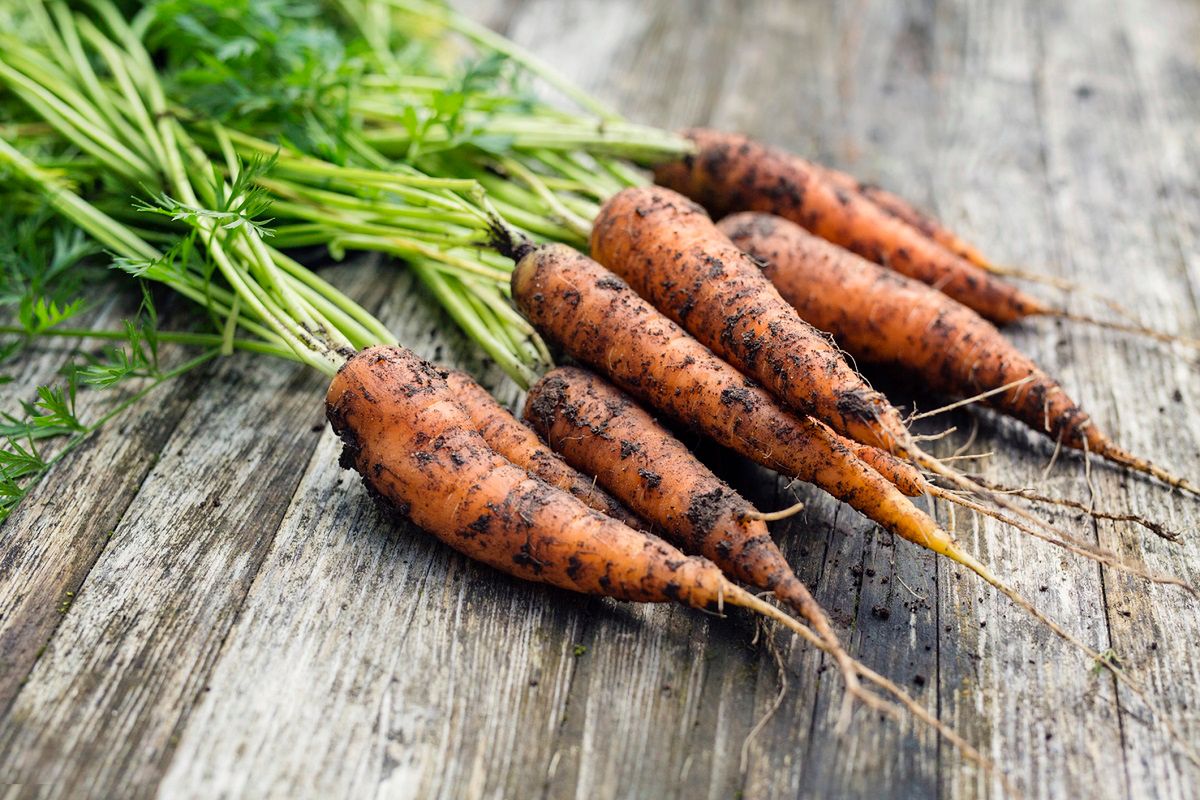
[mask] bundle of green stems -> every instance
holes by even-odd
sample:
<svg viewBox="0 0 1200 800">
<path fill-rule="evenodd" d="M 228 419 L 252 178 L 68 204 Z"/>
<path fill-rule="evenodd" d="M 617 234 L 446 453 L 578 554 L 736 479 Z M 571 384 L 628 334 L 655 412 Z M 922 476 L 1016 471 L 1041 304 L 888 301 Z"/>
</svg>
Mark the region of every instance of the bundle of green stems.
<svg viewBox="0 0 1200 800">
<path fill-rule="evenodd" d="M 10 91 L 13 123 L 3 128 L 5 159 L 32 184 L 47 183 L 37 169 L 61 175 L 94 208 L 125 224 L 142 242 L 120 241 L 79 207 L 71 218 L 140 276 L 158 279 L 207 306 L 215 319 L 246 315 L 254 335 L 273 345 L 290 347 L 305 360 L 321 359 L 320 349 L 303 330 L 328 330 L 333 346 L 359 346 L 385 333 L 347 311 L 344 299 L 284 252 L 318 245 L 338 259 L 348 251 L 372 251 L 395 257 L 412 270 L 459 326 L 518 383 L 526 384 L 550 361 L 545 346 L 508 301 L 511 262 L 488 247 L 497 224 L 529 237 L 586 247 L 591 221 L 604 198 L 645 178 L 626 160 L 651 161 L 684 153 L 690 144 L 677 136 L 623 121 L 510 43 L 441 6 L 419 0 L 338 0 L 332 4 L 260 3 L 212 0 L 196 3 L 153 2 L 128 19 L 110 0 L 94 0 L 81 12 L 60 3 L 26 0 L 4 42 L 0 81 Z M 205 265 L 196 284 L 168 268 L 181 236 L 202 239 Z M 519 83 L 534 78 L 563 92 L 580 110 L 566 112 L 536 98 Z M 280 315 L 271 301 L 302 307 L 300 332 L 271 325 Z M 264 290 L 236 303 L 240 267 L 260 279 Z M 253 239 L 221 240 L 234 226 L 254 229 Z M 270 224 L 253 223 L 269 209 Z"/>
</svg>

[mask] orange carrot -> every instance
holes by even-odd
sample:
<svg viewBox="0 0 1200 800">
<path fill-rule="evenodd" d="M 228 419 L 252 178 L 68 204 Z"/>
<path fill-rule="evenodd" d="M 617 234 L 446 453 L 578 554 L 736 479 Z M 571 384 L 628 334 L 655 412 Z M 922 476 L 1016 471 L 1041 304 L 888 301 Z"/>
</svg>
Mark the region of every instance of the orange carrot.
<svg viewBox="0 0 1200 800">
<path fill-rule="evenodd" d="M 1127 318 L 1129 313 L 1117 303 L 1072 282 L 1055 276 L 1010 266 L 1001 266 L 990 261 L 975 247 L 964 240 L 931 215 L 921 210 L 905 199 L 877 185 L 861 183 L 851 175 L 823 165 L 807 162 L 830 186 L 839 191 L 856 195 L 870 202 L 881 210 L 911 227 L 929 240 L 990 274 L 1048 285 L 1061 290 L 1091 295 Z M 1080 319 L 1104 327 L 1146 335 L 1165 341 L 1187 341 L 1136 326 L 1127 326 L 1090 318 Z M 1068 316 L 1055 311 L 1056 316 Z"/>
<path fill-rule="evenodd" d="M 739 211 L 767 211 L 784 217 L 837 244 L 903 274 L 936 287 L 993 322 L 1005 324 L 1036 315 L 1054 314 L 1054 309 L 955 254 L 862 196 L 834 185 L 823 177 L 823 169 L 784 151 L 771 148 L 740 135 L 697 129 L 686 132 L 696 143 L 699 152 L 680 161 L 664 164 L 655 170 L 656 181 L 699 201 L 716 217 Z"/>
<path fill-rule="evenodd" d="M 903 198 L 877 185 L 861 183 L 850 174 L 822 165 L 807 162 L 837 190 L 860 195 L 885 212 L 914 228 L 928 238 L 952 253 L 983 269 L 990 270 L 994 267 L 987 258 L 976 248 L 962 239 L 929 214 L 919 209 Z"/>
<path fill-rule="evenodd" d="M 577 469 L 591 475 L 684 550 L 712 559 L 729 576 L 760 589 L 774 592 L 798 608 L 808 606 L 812 600 L 779 551 L 754 507 L 705 467 L 689 450 L 627 395 L 594 374 L 578 368 L 562 366 L 546 374 L 530 388 L 523 415 L 543 439 Z"/>
<path fill-rule="evenodd" d="M 327 395 L 327 417 L 345 445 L 342 462 L 358 470 L 369 491 L 386 505 L 460 552 L 514 576 L 574 591 L 642 602 L 677 601 L 696 608 L 717 609 L 725 602 L 744 604 L 741 592 L 707 559 L 686 556 L 655 537 L 634 530 L 590 508 L 572 496 L 541 481 L 497 454 L 486 444 L 438 370 L 401 347 L 372 347 L 353 356 L 334 378 Z"/>
<path fill-rule="evenodd" d="M 493 398 L 491 394 L 462 371 L 450 371 L 445 378 L 450 389 L 471 418 L 472 423 L 490 447 L 505 458 L 552 485 L 575 496 L 590 507 L 635 529 L 642 529 L 645 524 L 590 479 L 573 469 L 539 439 L 537 435 L 519 421 Z"/>
<path fill-rule="evenodd" d="M 827 337 L 802 320 L 762 274 L 757 264 L 718 231 L 702 208 L 673 191 L 653 186 L 626 189 L 608 200 L 595 220 L 591 241 L 592 257 L 628 281 L 637 292 L 722 358 L 754 378 L 795 411 L 814 416 L 856 440 L 895 451 L 910 439 L 899 412 L 879 393 L 873 390 L 846 362 Z"/>
<path fill-rule="evenodd" d="M 840 442 L 853 452 L 857 457 L 885 478 L 907 496 L 916 497 L 930 492 L 930 485 L 923 474 L 914 465 L 878 448 L 868 445 L 834 434 Z"/>
<path fill-rule="evenodd" d="M 566 366 L 549 372 L 529 389 L 524 416 L 543 438 L 575 468 L 597 477 L 601 484 L 662 531 L 663 535 L 686 552 L 711 558 L 728 576 L 762 590 L 772 592 L 810 622 L 814 630 L 830 643 L 847 685 L 856 691 L 857 681 L 853 663 L 840 644 L 826 615 L 779 551 L 755 508 L 706 468 L 688 449 L 624 393 L 592 373 Z"/>
<path fill-rule="evenodd" d="M 804 319 L 832 335 L 856 360 L 896 366 L 920 376 L 932 389 L 958 396 L 972 396 L 1026 380 L 1020 385 L 982 400 L 1071 448 L 1090 452 L 1188 491 L 1197 491 L 1190 483 L 1117 446 L 1066 393 L 1061 386 L 1011 344 L 994 326 L 965 306 L 927 286 L 880 267 L 826 241 L 781 218 L 752 212 L 723 219 L 720 228 L 740 247 L 763 263 L 763 273 Z"/>
</svg>

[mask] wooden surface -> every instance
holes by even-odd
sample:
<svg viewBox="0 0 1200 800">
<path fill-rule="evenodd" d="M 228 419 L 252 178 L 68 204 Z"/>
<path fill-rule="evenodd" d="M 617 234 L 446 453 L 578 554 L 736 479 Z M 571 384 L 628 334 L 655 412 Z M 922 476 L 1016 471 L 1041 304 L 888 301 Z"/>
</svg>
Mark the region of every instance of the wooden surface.
<svg viewBox="0 0 1200 800">
<path fill-rule="evenodd" d="M 834 734 L 839 681 L 815 653 L 778 636 L 784 672 L 749 617 L 712 618 L 679 608 L 626 606 L 522 584 L 467 561 L 413 529 L 385 522 L 336 460 L 338 447 L 322 420 L 322 381 L 291 366 L 240 354 L 152 396 L 62 464 L 0 529 L 0 795 L 73 797 L 872 797 L 997 797 L 999 787 L 918 726 L 881 721 L 860 710 L 846 735 Z M 1093 285 L 1160 327 L 1200 335 L 1200 7 L 1189 0 L 892 2 L 473 0 L 461 7 L 523 43 L 634 118 L 666 126 L 705 123 L 749 132 L 879 181 L 930 207 L 997 257 Z M 853 654 L 897 680 L 998 763 L 1030 797 L 1197 797 L 1200 777 L 1135 699 L 972 577 L 882 533 L 845 508 L 804 489 L 806 517 L 776 526 L 786 553 L 826 607 Z M 1175 590 L 1150 587 L 961 514 L 953 522 L 968 545 L 1092 647 L 1114 650 L 1188 740 L 1200 741 L 1200 622 L 1196 603 Z M 1064 382 L 1119 442 L 1193 477 L 1200 475 L 1200 376 L 1195 355 L 1069 325 L 1036 322 L 1011 334 Z M 369 262 L 331 272 L 424 355 L 473 370 L 509 402 L 516 391 L 485 366 L 401 270 Z M 998 451 L 986 467 L 991 478 L 1086 499 L 1082 462 L 1065 457 L 1043 478 L 1051 449 L 1014 424 L 967 412 L 937 423 L 980 427 L 973 449 Z M 1197 583 L 1200 557 L 1194 536 L 1171 546 L 1128 526 L 1059 517 L 1077 533 Z M 1145 512 L 1193 535 L 1200 505 L 1100 467 L 1091 476 L 1099 505 Z M 765 508 L 784 506 L 791 492 L 768 474 L 733 462 L 726 475 Z M 21 363 L 3 405 L 50 377 L 66 354 L 39 350 Z M 747 735 L 779 694 L 784 679 L 783 704 L 747 746 Z M 1104 312 L 1085 296 L 1050 293 L 1076 311 Z M 120 319 L 118 305 L 100 312 L 100 324 Z M 899 385 L 898 402 L 920 390 Z"/>
</svg>

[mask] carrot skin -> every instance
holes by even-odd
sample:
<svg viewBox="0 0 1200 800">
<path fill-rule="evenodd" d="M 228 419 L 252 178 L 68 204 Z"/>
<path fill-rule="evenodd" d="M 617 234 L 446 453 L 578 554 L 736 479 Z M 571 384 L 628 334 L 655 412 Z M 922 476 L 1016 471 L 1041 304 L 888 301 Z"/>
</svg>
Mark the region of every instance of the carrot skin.
<svg viewBox="0 0 1200 800">
<path fill-rule="evenodd" d="M 584 505 L 581 501 L 529 475 L 488 447 L 450 391 L 441 372 L 402 347 L 373 347 L 356 354 L 336 375 L 327 394 L 327 417 L 344 443 L 343 463 L 356 469 L 370 492 L 388 506 L 463 554 L 517 577 L 579 592 L 642 602 L 678 601 L 694 607 L 707 608 L 720 605 L 727 583 L 718 568 L 703 558 L 688 557 L 659 539 L 632 529 Z"/>
<path fill-rule="evenodd" d="M 929 489 L 929 485 L 920 470 L 911 463 L 881 449 L 834 434 L 840 442 L 853 452 L 857 457 L 885 478 L 904 494 L 909 497 L 923 496 Z"/>
<path fill-rule="evenodd" d="M 947 250 L 977 266 L 986 269 L 992 264 L 979 250 L 959 237 L 947 228 L 938 220 L 901 197 L 877 185 L 863 183 L 851 175 L 827 166 L 813 164 L 830 185 L 839 190 L 860 195 L 888 214 L 907 224 Z"/>
<path fill-rule="evenodd" d="M 864 197 L 832 185 L 815 165 L 791 154 L 766 146 L 744 136 L 694 128 L 685 134 L 697 143 L 698 153 L 661 166 L 655 170 L 656 181 L 701 203 L 717 218 L 740 211 L 766 211 L 791 220 L 823 238 L 903 274 L 934 286 L 998 325 L 1054 311 L 1031 296 L 945 248 Z"/>
<path fill-rule="evenodd" d="M 590 507 L 635 529 L 644 529 L 644 523 L 596 484 L 594 480 L 573 469 L 539 439 L 537 434 L 519 421 L 486 390 L 464 372 L 453 370 L 446 375 L 447 385 L 471 418 L 472 422 L 487 444 L 500 455 L 551 485 L 573 495 Z"/>
<path fill-rule="evenodd" d="M 608 200 L 595 220 L 591 241 L 592 257 L 626 280 L 642 296 L 726 361 L 758 381 L 786 405 L 803 414 L 810 414 L 852 438 L 894 451 L 909 435 L 897 410 L 854 371 L 826 336 L 802 320 L 762 274 L 759 265 L 721 234 L 701 207 L 675 192 L 659 187 L 636 187 L 622 191 Z"/>
<path fill-rule="evenodd" d="M 791 571 L 762 521 L 746 517 L 756 509 L 706 468 L 691 452 L 627 395 L 595 375 L 578 368 L 560 367 L 546 374 L 530 388 L 523 416 L 554 449 L 579 470 L 596 476 L 599 482 L 662 531 L 663 535 L 686 552 L 702 555 L 715 562 L 728 575 L 763 590 L 773 590 Z"/>
<path fill-rule="evenodd" d="M 762 465 L 786 475 L 815 484 L 897 535 L 947 555 L 956 551 L 954 540 L 885 478 L 862 462 L 823 423 L 785 411 L 767 392 L 719 358 L 638 295 L 625 282 L 585 256 L 563 245 L 548 245 L 531 252 L 518 263 L 512 277 L 513 296 L 520 310 L 548 339 L 558 344 L 578 361 L 589 365 L 649 406 Z"/>
<path fill-rule="evenodd" d="M 770 591 L 808 620 L 818 635 L 837 646 L 833 656 L 849 670 L 848 657 L 841 648 L 826 614 L 796 575 L 772 539 L 764 521 L 750 517 L 756 509 L 702 464 L 687 448 L 629 396 L 590 371 L 563 366 L 549 372 L 529 389 L 524 416 L 543 438 L 579 470 L 594 475 L 608 489 L 652 523 L 685 552 L 708 557 L 729 576 L 760 590 Z"/>
<path fill-rule="evenodd" d="M 763 272 L 806 321 L 831 334 L 856 360 L 895 366 L 920 376 L 932 389 L 957 396 L 970 396 L 1029 377 L 1029 382 L 983 401 L 1067 446 L 1101 453 L 1108 443 L 1087 415 L 1052 378 L 1012 345 L 999 330 L 975 312 L 922 283 L 903 277 L 811 234 L 787 220 L 769 215 L 748 213 L 727 217 L 719 226 L 739 246 L 764 263 Z"/>
</svg>

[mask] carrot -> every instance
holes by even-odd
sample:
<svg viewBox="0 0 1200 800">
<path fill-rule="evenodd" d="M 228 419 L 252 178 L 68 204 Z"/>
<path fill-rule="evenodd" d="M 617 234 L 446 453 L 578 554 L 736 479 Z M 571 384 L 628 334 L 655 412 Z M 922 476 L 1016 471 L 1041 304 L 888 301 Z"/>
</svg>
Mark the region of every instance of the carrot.
<svg viewBox="0 0 1200 800">
<path fill-rule="evenodd" d="M 438 370 L 404 348 L 381 346 L 360 351 L 339 370 L 327 393 L 327 417 L 345 445 L 342 462 L 358 471 L 370 493 L 384 504 L 465 555 L 517 577 L 574 591 L 640 602 L 677 601 L 696 608 L 719 609 L 723 603 L 746 604 L 742 593 L 707 559 L 686 556 L 656 537 L 634 530 L 584 505 L 580 500 L 536 478 L 493 451 L 484 440 Z"/>
<path fill-rule="evenodd" d="M 857 694 L 857 679 L 851 659 L 842 648 L 825 613 L 779 551 L 761 517 L 753 506 L 706 468 L 691 452 L 627 395 L 589 371 L 564 366 L 549 372 L 529 389 L 524 416 L 550 446 L 580 471 L 591 475 L 686 552 L 710 558 L 727 575 L 760 590 L 770 591 L 800 614 L 833 648 L 832 652 L 852 693 Z"/>
<path fill-rule="evenodd" d="M 974 395 L 1024 381 L 1010 390 L 991 395 L 983 401 L 1068 447 L 1096 454 L 1112 462 L 1158 478 L 1169 485 L 1196 493 L 1194 485 L 1115 445 L 1056 381 L 1018 350 L 995 327 L 973 311 L 925 285 L 873 264 L 812 234 L 783 218 L 751 213 L 728 217 L 719 226 L 737 245 L 764 264 L 763 273 L 806 321 L 831 334 L 856 360 L 896 366 L 920 376 L 932 389 L 957 396 Z"/>
<path fill-rule="evenodd" d="M 931 215 L 921 210 L 905 199 L 877 185 L 862 183 L 850 174 L 826 166 L 808 162 L 820 176 L 836 190 L 860 196 L 891 216 L 910 226 L 926 238 L 957 256 L 991 274 L 1047 285 L 1057 289 L 1091 295 L 1118 313 L 1128 317 L 1128 312 L 1118 303 L 1075 283 L 1058 277 L 991 262 L 974 246 L 964 240 Z M 1094 321 L 1106 327 L 1114 327 L 1110 322 Z M 1147 331 L 1137 330 L 1133 332 L 1155 335 Z"/>
<path fill-rule="evenodd" d="M 835 243 L 908 276 L 934 286 L 994 322 L 1006 324 L 1031 316 L 1053 313 L 1053 309 L 948 250 L 862 196 L 831 184 L 823 175 L 823 169 L 789 153 L 762 145 L 747 137 L 696 128 L 686 133 L 697 145 L 698 153 L 656 168 L 655 181 L 699 201 L 717 218 L 733 212 L 753 210 L 778 214 Z"/>
<path fill-rule="evenodd" d="M 458 402 L 467 412 L 473 425 L 490 447 L 505 458 L 548 483 L 576 497 L 592 508 L 635 529 L 645 528 L 643 522 L 602 489 L 591 479 L 573 469 L 539 439 L 535 433 L 519 421 L 493 398 L 491 394 L 462 371 L 450 371 L 446 376 L 446 382 Z"/>
<path fill-rule="evenodd" d="M 995 267 L 977 248 L 962 239 L 929 214 L 919 209 L 905 199 L 877 185 L 862 183 L 852 175 L 824 165 L 807 162 L 836 190 L 861 196 L 889 215 L 905 223 L 948 251 L 985 270 L 994 271 Z"/>
<path fill-rule="evenodd" d="M 814 416 L 851 438 L 895 451 L 911 438 L 898 411 L 878 392 L 872 389 L 847 363 L 826 336 L 802 320 L 762 274 L 757 264 L 718 231 L 702 208 L 671 190 L 651 186 L 626 189 L 606 201 L 595 221 L 591 241 L 592 257 L 626 280 L 641 295 L 723 359 L 754 378 L 795 411 Z"/>
<path fill-rule="evenodd" d="M 930 485 L 920 470 L 913 465 L 879 448 L 865 444 L 834 434 L 842 444 L 852 451 L 857 457 L 885 478 L 907 496 L 917 497 L 929 492 Z"/>
<path fill-rule="evenodd" d="M 891 532 L 989 575 L 986 569 L 884 477 L 863 463 L 820 422 L 788 412 L 767 392 L 721 359 L 637 294 L 625 282 L 589 258 L 564 245 L 546 245 L 521 256 L 512 276 L 513 298 L 524 315 L 550 340 L 558 343 L 569 355 L 607 375 L 615 384 L 652 407 L 754 461 L 791 477 L 811 482 L 856 509 Z"/>
</svg>

